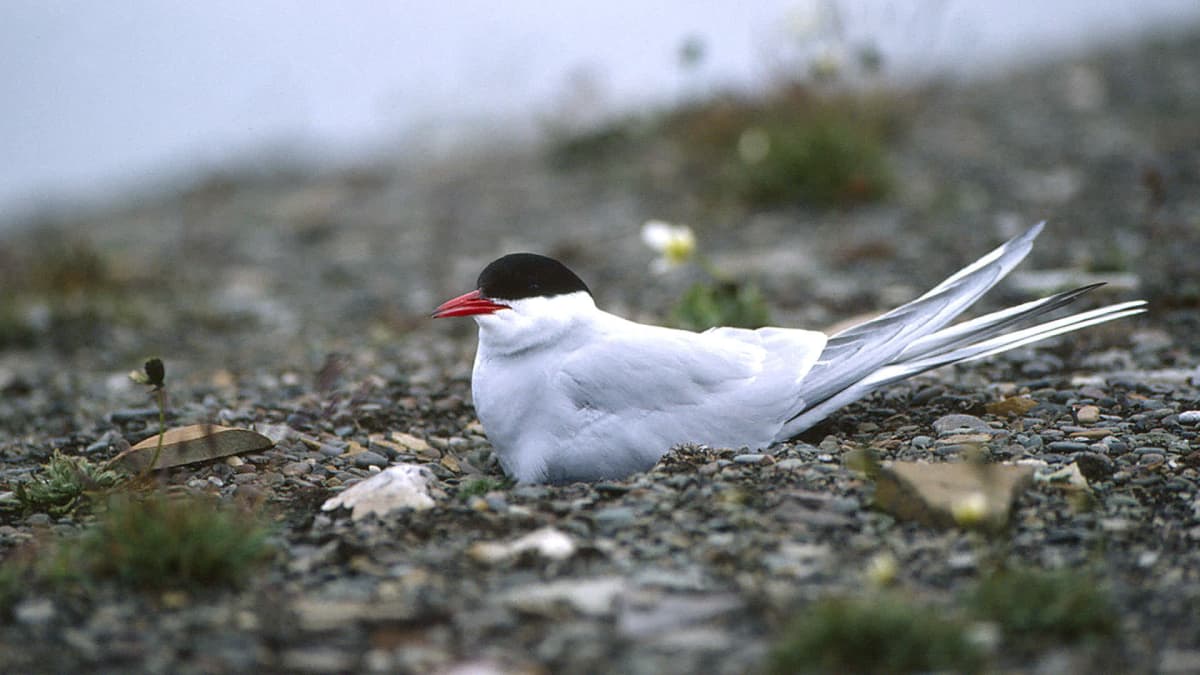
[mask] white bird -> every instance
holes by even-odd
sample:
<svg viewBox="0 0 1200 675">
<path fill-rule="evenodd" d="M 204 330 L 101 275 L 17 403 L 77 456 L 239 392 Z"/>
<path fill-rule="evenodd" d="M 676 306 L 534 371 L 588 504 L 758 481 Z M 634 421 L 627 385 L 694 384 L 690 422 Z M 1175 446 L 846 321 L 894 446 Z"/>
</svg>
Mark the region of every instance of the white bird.
<svg viewBox="0 0 1200 675">
<path fill-rule="evenodd" d="M 699 333 L 636 323 L 598 309 L 586 284 L 559 261 L 531 253 L 507 254 L 488 265 L 479 276 L 477 288 L 436 308 L 433 318 L 472 316 L 479 326 L 479 342 L 472 375 L 473 404 L 504 471 L 521 483 L 590 481 L 621 478 L 650 468 L 673 446 L 688 443 L 756 450 L 793 437 L 838 409 L 883 386 L 943 365 L 986 357 L 1059 334 L 1143 312 L 1144 300 L 1115 304 L 1023 328 L 1018 327 L 1072 301 L 1100 284 L 1070 290 L 946 327 L 1025 257 L 1043 226 L 1041 222 L 955 274 L 916 300 L 831 336 L 816 331 L 771 327 L 754 330 L 722 327 Z"/>
</svg>

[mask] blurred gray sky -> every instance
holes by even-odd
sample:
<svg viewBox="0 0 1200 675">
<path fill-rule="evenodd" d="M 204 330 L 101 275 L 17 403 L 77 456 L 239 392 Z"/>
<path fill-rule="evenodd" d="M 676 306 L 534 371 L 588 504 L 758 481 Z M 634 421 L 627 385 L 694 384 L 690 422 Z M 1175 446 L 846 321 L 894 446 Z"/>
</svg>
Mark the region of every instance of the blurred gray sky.
<svg viewBox="0 0 1200 675">
<path fill-rule="evenodd" d="M 0 221 L 17 210 L 69 200 L 99 198 L 273 147 L 295 147 L 347 156 L 371 147 L 501 120 L 512 125 L 582 105 L 605 111 L 667 99 L 720 84 L 752 86 L 776 71 L 797 39 L 793 29 L 811 16 L 810 1 L 774 0 L 735 4 L 716 0 L 678 0 L 546 3 L 539 0 L 418 2 L 254 0 L 71 2 L 8 0 L 0 4 Z M 841 1 L 847 32 L 877 40 L 897 73 L 968 73 L 1197 20 L 1200 4 L 1195 0 L 993 2 L 974 0 L 912 3 Z M 687 36 L 699 37 L 707 47 L 703 67 L 686 74 L 679 68 L 679 47 Z"/>
</svg>

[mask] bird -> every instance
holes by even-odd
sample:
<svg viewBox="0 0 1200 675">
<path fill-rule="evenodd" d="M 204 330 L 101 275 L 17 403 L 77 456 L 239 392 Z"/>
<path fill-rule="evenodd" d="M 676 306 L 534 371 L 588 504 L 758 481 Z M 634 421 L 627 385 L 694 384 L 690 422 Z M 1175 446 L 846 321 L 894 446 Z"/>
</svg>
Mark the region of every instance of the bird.
<svg viewBox="0 0 1200 675">
<path fill-rule="evenodd" d="M 750 328 L 722 327 L 696 332 L 635 322 L 599 309 L 587 284 L 560 261 L 533 253 L 510 253 L 488 264 L 478 276 L 476 289 L 447 301 L 434 310 L 432 318 L 471 317 L 478 325 L 478 345 L 471 373 L 474 408 L 503 471 L 517 482 L 558 484 L 622 479 L 653 467 L 671 448 L 685 444 L 757 450 L 791 439 L 836 411 L 880 388 L 937 367 L 987 357 L 1043 339 L 1146 311 L 1144 300 L 1122 302 L 1039 323 L 1034 320 L 1073 301 L 1102 284 L 1087 285 L 949 325 L 1025 258 L 1045 223 L 1035 225 L 954 274 L 923 295 L 894 309 L 829 336 L 820 331 L 778 327 Z"/>
</svg>

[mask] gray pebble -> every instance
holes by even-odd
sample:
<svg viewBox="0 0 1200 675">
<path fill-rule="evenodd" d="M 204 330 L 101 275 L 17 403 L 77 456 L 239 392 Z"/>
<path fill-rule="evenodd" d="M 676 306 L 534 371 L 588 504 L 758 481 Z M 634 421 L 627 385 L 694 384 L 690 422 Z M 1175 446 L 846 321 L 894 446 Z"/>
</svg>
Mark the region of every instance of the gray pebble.
<svg viewBox="0 0 1200 675">
<path fill-rule="evenodd" d="M 1090 481 L 1099 481 L 1108 478 L 1115 470 L 1115 463 L 1105 455 L 1092 452 L 1083 452 L 1076 455 L 1074 459 L 1084 477 Z"/>
<path fill-rule="evenodd" d="M 48 599 L 34 599 L 22 603 L 13 608 L 13 616 L 18 622 L 28 625 L 43 625 L 54 619 L 55 609 L 53 602 Z"/>
<path fill-rule="evenodd" d="M 345 448 L 336 445 L 325 443 L 320 446 L 319 453 L 327 457 L 339 456 L 345 452 Z"/>
<path fill-rule="evenodd" d="M 929 447 L 933 444 L 934 440 L 932 437 L 924 435 L 919 435 L 912 438 L 911 443 L 912 446 L 919 449 L 925 449 Z"/>
<path fill-rule="evenodd" d="M 790 471 L 800 469 L 804 467 L 806 463 L 802 460 L 797 458 L 787 458 L 776 463 L 775 468 L 779 470 L 785 470 Z"/>
<path fill-rule="evenodd" d="M 534 485 L 525 485 L 514 488 L 511 493 L 514 497 L 526 500 L 539 500 L 545 498 L 549 492 L 548 488 Z"/>
<path fill-rule="evenodd" d="M 153 417 L 157 417 L 159 411 L 157 407 L 149 407 L 151 408 L 128 409 L 117 410 L 110 413 L 108 417 L 110 422 L 116 424 L 121 424 Z"/>
<path fill-rule="evenodd" d="M 306 474 L 312 471 L 312 464 L 305 461 L 299 461 L 290 463 L 282 467 L 281 472 L 286 476 L 296 476 Z"/>
<path fill-rule="evenodd" d="M 1051 452 L 1065 453 L 1086 452 L 1090 450 L 1090 446 L 1086 443 L 1075 441 L 1068 441 L 1064 440 L 1051 442 L 1047 447 Z"/>
<path fill-rule="evenodd" d="M 933 426 L 939 436 L 943 436 L 962 433 L 992 433 L 993 429 L 983 420 L 975 416 L 963 414 L 949 414 L 934 421 Z"/>
<path fill-rule="evenodd" d="M 765 459 L 765 455 L 758 453 L 749 453 L 747 454 L 742 454 L 736 455 L 733 459 L 734 462 L 738 464 L 752 465 L 761 463 Z"/>
<path fill-rule="evenodd" d="M 611 507 L 596 511 L 593 517 L 594 521 L 598 526 L 612 528 L 628 525 L 634 521 L 636 517 L 636 513 L 632 508 L 626 507 Z"/>
<path fill-rule="evenodd" d="M 1178 418 L 1180 424 L 1187 425 L 1196 425 L 1200 424 L 1200 410 L 1190 410 L 1179 413 Z"/>
<path fill-rule="evenodd" d="M 354 457 L 354 463 L 356 467 L 365 468 L 370 466 L 385 467 L 389 464 L 387 458 L 373 451 L 368 450 L 359 454 Z"/>
</svg>

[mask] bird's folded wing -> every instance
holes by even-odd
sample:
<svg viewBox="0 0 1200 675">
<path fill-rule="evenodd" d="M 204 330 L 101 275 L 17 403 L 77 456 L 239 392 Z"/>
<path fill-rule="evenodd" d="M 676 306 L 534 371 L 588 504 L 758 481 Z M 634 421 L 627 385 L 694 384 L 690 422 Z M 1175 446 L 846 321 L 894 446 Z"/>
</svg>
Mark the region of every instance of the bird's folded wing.
<svg viewBox="0 0 1200 675">
<path fill-rule="evenodd" d="M 619 334 L 595 341 L 566 358 L 554 382 L 564 390 L 577 408 L 616 414 L 634 412 L 633 417 L 690 407 L 696 415 L 766 418 L 784 416 L 795 407 L 797 384 L 814 363 L 825 343 L 825 336 L 819 332 L 770 328 L 755 330 L 720 328 L 700 334 L 645 326 L 649 329 Z"/>
</svg>

